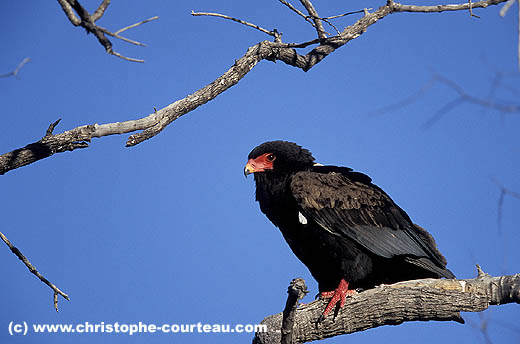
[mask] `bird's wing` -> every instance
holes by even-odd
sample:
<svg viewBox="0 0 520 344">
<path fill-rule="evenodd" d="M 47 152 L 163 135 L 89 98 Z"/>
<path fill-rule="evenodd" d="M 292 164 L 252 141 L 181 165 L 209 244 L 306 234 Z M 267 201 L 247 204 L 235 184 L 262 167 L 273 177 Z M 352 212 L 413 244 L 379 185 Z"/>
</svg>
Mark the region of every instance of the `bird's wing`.
<svg viewBox="0 0 520 344">
<path fill-rule="evenodd" d="M 437 251 L 433 239 L 416 228 L 405 212 L 396 205 L 384 191 L 372 184 L 370 178 L 361 173 L 353 172 L 345 168 L 328 166 L 317 168 L 313 171 L 299 172 L 293 175 L 290 186 L 293 195 L 303 216 L 314 221 L 323 229 L 334 235 L 347 237 L 377 255 L 387 258 L 401 255 L 430 258 L 437 265 L 444 267 L 446 262 L 443 256 Z"/>
</svg>

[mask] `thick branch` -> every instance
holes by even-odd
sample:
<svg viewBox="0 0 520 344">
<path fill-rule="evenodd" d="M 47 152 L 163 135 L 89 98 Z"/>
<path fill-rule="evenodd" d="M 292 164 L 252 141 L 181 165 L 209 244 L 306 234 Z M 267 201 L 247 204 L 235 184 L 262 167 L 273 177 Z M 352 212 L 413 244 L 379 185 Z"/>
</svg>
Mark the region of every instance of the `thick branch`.
<svg viewBox="0 0 520 344">
<path fill-rule="evenodd" d="M 21 251 L 12 244 L 3 233 L 0 232 L 0 237 L 6 244 L 15 255 L 24 263 L 31 273 L 38 277 L 41 281 L 52 289 L 54 293 L 54 306 L 56 311 L 58 311 L 58 295 L 60 295 L 67 300 L 70 301 L 69 296 L 62 291 L 38 272 L 38 271 L 30 262 L 21 252 Z"/>
<path fill-rule="evenodd" d="M 387 5 L 381 7 L 373 13 L 366 13 L 364 17 L 345 29 L 338 35 L 324 39 L 317 39 L 300 44 L 263 41 L 249 48 L 244 56 L 235 62 L 231 68 L 213 82 L 197 91 L 143 118 L 122 122 L 102 124 L 94 124 L 78 127 L 60 134 L 45 137 L 41 140 L 0 156 L 0 174 L 50 156 L 55 153 L 87 147 L 92 138 L 143 130 L 139 133 L 130 136 L 127 141 L 126 146 L 134 146 L 160 133 L 165 127 L 178 118 L 213 99 L 237 83 L 262 60 L 274 61 L 278 60 L 306 71 L 310 69 L 335 50 L 364 33 L 367 28 L 394 11 L 397 4 L 390 1 Z M 473 8 L 496 4 L 507 0 L 488 0 L 473 3 Z M 315 44 L 320 44 L 305 55 L 300 55 L 294 48 L 302 48 Z M 67 4 L 75 0 L 59 0 L 60 4 Z M 469 9 L 463 5 L 459 9 Z"/>
<path fill-rule="evenodd" d="M 292 331 L 294 343 L 302 343 L 365 330 L 385 325 L 397 325 L 407 321 L 425 321 L 429 320 L 448 321 L 452 320 L 462 322 L 459 312 L 481 312 L 490 306 L 508 303 L 520 303 L 520 274 L 509 276 L 493 277 L 480 272 L 478 278 L 463 280 L 446 280 L 430 279 L 402 282 L 391 285 L 383 285 L 360 293 L 348 299 L 345 305 L 340 309 L 336 318 L 329 316 L 322 322 L 316 323 L 326 305 L 327 300 L 317 300 L 308 304 L 302 305 L 297 310 Z M 282 313 L 267 317 L 261 322 L 268 326 L 268 332 L 257 333 L 253 341 L 256 344 L 265 344 L 280 343 L 282 322 Z"/>
<path fill-rule="evenodd" d="M 415 12 L 430 13 L 435 12 L 454 11 L 467 10 L 477 8 L 485 8 L 491 5 L 496 5 L 503 2 L 508 0 L 483 0 L 485 1 L 472 2 L 468 2 L 461 4 L 452 4 L 440 5 L 428 6 L 406 5 L 391 1 L 388 1 L 391 7 L 393 12 Z"/>
</svg>

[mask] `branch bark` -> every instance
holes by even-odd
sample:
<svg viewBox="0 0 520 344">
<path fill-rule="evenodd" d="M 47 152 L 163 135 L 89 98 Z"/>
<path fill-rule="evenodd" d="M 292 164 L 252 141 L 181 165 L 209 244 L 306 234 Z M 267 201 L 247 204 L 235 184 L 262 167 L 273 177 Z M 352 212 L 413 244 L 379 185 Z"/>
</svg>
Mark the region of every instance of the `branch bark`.
<svg viewBox="0 0 520 344">
<path fill-rule="evenodd" d="M 112 0 L 103 0 L 102 2 L 92 15 L 76 0 L 57 0 L 70 22 L 75 26 L 82 26 L 87 32 L 95 35 L 99 42 L 105 49 L 107 53 L 128 61 L 144 63 L 144 60 L 127 57 L 113 50 L 111 41 L 105 36 L 105 34 L 122 40 L 126 42 L 140 46 L 145 46 L 145 44 L 120 36 L 120 33 L 124 31 L 157 19 L 159 18 L 156 16 L 128 26 L 119 30 L 114 33 L 102 27 L 95 24 L 104 14 L 111 1 Z"/>
<path fill-rule="evenodd" d="M 71 301 L 68 295 L 62 291 L 41 274 L 30 262 L 22 253 L 18 248 L 14 246 L 2 232 L 0 232 L 0 237 L 5 244 L 9 247 L 13 254 L 14 254 L 24 263 L 31 273 L 38 277 L 41 281 L 52 289 L 54 293 L 53 295 L 54 303 L 54 307 L 57 313 L 58 311 L 58 295 L 60 295 L 68 301 Z"/>
<path fill-rule="evenodd" d="M 293 343 L 302 343 L 365 330 L 385 325 L 397 325 L 407 321 L 454 321 L 463 322 L 459 312 L 479 312 L 485 310 L 491 305 L 497 305 L 509 303 L 520 303 L 520 274 L 509 276 L 492 277 L 484 272 L 477 266 L 479 273 L 477 278 L 461 280 L 451 280 L 429 279 L 402 282 L 390 285 L 383 285 L 360 293 L 348 299 L 346 303 L 339 311 L 336 317 L 329 316 L 322 322 L 317 322 L 326 305 L 327 300 L 317 300 L 308 304 L 302 305 L 297 309 L 292 330 Z M 253 344 L 279 344 L 281 339 L 282 312 L 265 318 L 261 324 L 267 325 L 268 332 L 256 333 Z"/>
<path fill-rule="evenodd" d="M 389 0 L 386 4 L 372 13 L 366 12 L 365 16 L 352 25 L 348 26 L 340 34 L 326 38 L 320 38 L 302 43 L 280 43 L 280 36 L 276 37 L 275 42 L 263 41 L 249 48 L 244 56 L 237 60 L 229 70 L 210 84 L 187 96 L 145 117 L 139 119 L 113 123 L 84 125 L 55 135 L 46 136 L 38 141 L 0 156 L 0 174 L 34 162 L 60 152 L 70 151 L 80 148 L 86 148 L 91 139 L 116 134 L 123 134 L 141 130 L 142 132 L 131 135 L 126 142 L 127 147 L 136 145 L 159 134 L 169 124 L 180 117 L 213 99 L 237 83 L 262 60 L 280 61 L 305 71 L 309 70 L 337 49 L 363 34 L 369 27 L 388 15 L 392 13 L 405 11 L 416 12 L 437 12 L 469 9 L 469 4 L 429 6 L 414 6 L 402 5 Z M 81 20 L 75 16 L 70 3 L 74 4 L 81 13 L 79 2 L 72 0 L 58 0 L 71 22 L 75 25 L 80 25 Z M 473 9 L 501 3 L 508 0 L 486 0 L 472 3 Z M 304 55 L 298 53 L 295 49 L 308 47 L 315 44 L 319 45 Z M 109 1 L 103 1 L 100 7 L 104 4 L 108 5 Z"/>
</svg>

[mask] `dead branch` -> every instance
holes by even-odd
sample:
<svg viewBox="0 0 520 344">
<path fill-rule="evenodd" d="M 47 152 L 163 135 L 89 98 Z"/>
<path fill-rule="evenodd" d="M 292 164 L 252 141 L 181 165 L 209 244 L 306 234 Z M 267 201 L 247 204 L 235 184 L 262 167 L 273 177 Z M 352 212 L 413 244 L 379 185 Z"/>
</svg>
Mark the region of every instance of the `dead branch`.
<svg viewBox="0 0 520 344">
<path fill-rule="evenodd" d="M 327 37 L 319 16 L 317 12 L 312 3 L 308 0 L 299 0 L 306 9 L 314 23 L 319 38 L 323 39 Z"/>
<path fill-rule="evenodd" d="M 127 57 L 113 50 L 111 41 L 104 35 L 111 36 L 132 44 L 140 46 L 145 46 L 145 44 L 127 38 L 120 35 L 120 33 L 127 30 L 141 25 L 159 18 L 157 15 L 153 17 L 112 32 L 94 23 L 104 15 L 106 9 L 110 3 L 110 0 L 103 0 L 103 1 L 91 16 L 88 12 L 77 0 L 58 0 L 58 1 L 70 22 L 75 26 L 82 26 L 88 33 L 92 33 L 97 38 L 99 42 L 105 49 L 107 53 L 128 61 L 143 63 L 145 60 Z"/>
<path fill-rule="evenodd" d="M 329 316 L 322 322 L 317 322 L 326 305 L 327 300 L 317 300 L 308 304 L 302 304 L 297 308 L 292 330 L 294 343 L 303 343 L 327 338 L 339 335 L 357 332 L 385 325 L 397 325 L 407 321 L 452 321 L 463 322 L 459 312 L 479 312 L 485 310 L 491 305 L 499 305 L 509 303 L 520 303 L 520 274 L 509 276 L 492 277 L 485 273 L 478 267 L 478 277 L 473 279 L 454 280 L 427 279 L 402 282 L 390 285 L 383 285 L 360 293 L 348 299 L 346 303 L 339 311 L 336 317 Z M 266 344 L 281 343 L 282 313 L 266 317 L 261 324 L 267 325 L 268 331 L 256 333 L 253 343 L 258 344 Z"/>
<path fill-rule="evenodd" d="M 461 4 L 451 4 L 441 5 L 425 6 L 409 5 L 405 5 L 395 2 L 392 0 L 388 0 L 388 5 L 392 7 L 392 12 L 410 12 L 429 13 L 449 11 L 456 11 L 473 9 L 478 8 L 485 8 L 491 5 L 497 5 L 500 3 L 507 1 L 508 0 L 489 0 L 474 2 L 469 2 Z"/>
<path fill-rule="evenodd" d="M 217 13 L 203 12 L 194 12 L 192 9 L 191 15 L 194 16 L 211 16 L 218 17 L 234 21 L 253 28 L 256 29 L 273 37 L 277 37 L 276 36 L 275 32 L 267 30 L 255 24 L 250 23 L 236 18 L 221 14 Z"/>
<path fill-rule="evenodd" d="M 308 292 L 305 282 L 302 278 L 296 278 L 291 281 L 287 291 L 288 295 L 285 308 L 282 314 L 281 337 L 281 344 L 293 344 L 293 335 L 294 319 L 297 311 L 298 301 L 302 299 Z"/>
<path fill-rule="evenodd" d="M 94 22 L 101 18 L 109 4 L 110 4 L 111 0 L 103 0 L 102 2 L 96 10 L 92 15 L 91 17 Z"/>
<path fill-rule="evenodd" d="M 236 84 L 262 60 L 279 61 L 306 71 L 310 69 L 337 49 L 363 34 L 372 25 L 389 14 L 406 10 L 399 4 L 389 0 L 386 5 L 371 13 L 366 12 L 364 16 L 335 36 L 317 39 L 299 44 L 293 43 L 288 44 L 279 42 L 279 36 L 275 38 L 275 42 L 263 41 L 249 48 L 244 56 L 237 60 L 231 68 L 213 82 L 184 98 L 179 100 L 140 119 L 104 124 L 93 124 L 81 126 L 58 134 L 47 136 L 38 141 L 0 156 L 0 174 L 29 164 L 57 153 L 87 147 L 92 138 L 98 138 L 110 135 L 128 133 L 141 130 L 141 132 L 131 135 L 126 142 L 127 147 L 136 145 L 159 134 L 162 130 L 172 122 L 187 113 L 206 103 Z M 103 34 L 99 27 L 93 27 L 91 16 L 74 0 L 58 0 L 72 23 L 83 24 Z M 459 5 L 443 5 L 437 6 L 435 12 L 450 10 L 455 6 L 460 10 L 468 10 L 468 3 Z M 485 0 L 472 4 L 473 8 L 482 7 L 500 3 L 507 0 Z M 295 49 L 315 44 L 319 45 L 304 55 L 298 53 Z M 81 16 L 81 20 L 75 16 L 73 9 Z"/>
<path fill-rule="evenodd" d="M 27 57 L 23 59 L 14 70 L 10 72 L 5 74 L 1 74 L 0 77 L 3 77 L 16 76 L 19 72 L 22 67 L 29 62 L 30 62 L 30 58 L 28 57 Z"/>
<path fill-rule="evenodd" d="M 520 104 L 507 104 L 494 101 L 491 99 L 492 93 L 487 97 L 479 97 L 471 94 L 466 91 L 459 85 L 455 82 L 439 74 L 434 74 L 432 78 L 427 82 L 415 93 L 393 104 L 388 105 L 382 108 L 369 112 L 370 115 L 381 115 L 401 108 L 411 104 L 418 100 L 422 95 L 436 84 L 442 84 L 450 88 L 455 91 L 457 97 L 446 103 L 438 110 L 423 124 L 423 128 L 430 128 L 446 114 L 458 106 L 468 102 L 482 107 L 496 110 L 504 114 L 520 113 Z M 493 91 L 499 83 L 500 79 L 502 75 L 500 74 L 495 78 Z"/>
<path fill-rule="evenodd" d="M 29 261 L 22 253 L 22 252 L 11 243 L 4 234 L 0 232 L 0 237 L 6 244 L 15 255 L 24 263 L 31 273 L 38 277 L 41 281 L 52 289 L 54 293 L 53 297 L 54 301 L 54 306 L 57 313 L 58 311 L 58 294 L 60 295 L 68 301 L 70 300 L 69 296 L 62 291 L 42 275 L 38 271 Z"/>
<path fill-rule="evenodd" d="M 308 16 L 307 16 L 302 12 L 293 6 L 292 4 L 285 0 L 279 0 L 279 2 L 280 2 L 286 6 L 294 12 L 303 18 L 314 27 L 316 27 L 316 26 L 313 21 L 312 22 Z"/>
</svg>

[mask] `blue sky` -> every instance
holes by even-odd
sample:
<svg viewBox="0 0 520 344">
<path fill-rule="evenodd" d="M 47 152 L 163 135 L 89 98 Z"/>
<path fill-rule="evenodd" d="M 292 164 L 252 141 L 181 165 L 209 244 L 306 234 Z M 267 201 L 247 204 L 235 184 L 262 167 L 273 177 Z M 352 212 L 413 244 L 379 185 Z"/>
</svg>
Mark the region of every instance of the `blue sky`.
<svg viewBox="0 0 520 344">
<path fill-rule="evenodd" d="M 0 245 L 1 276 L 0 293 L 0 342 L 5 343 L 89 343 L 94 340 L 126 343 L 201 342 L 223 343 L 251 341 L 252 334 L 236 334 L 48 335 L 8 336 L 8 322 L 50 323 L 113 322 L 254 324 L 284 308 L 287 285 L 293 277 L 304 277 L 313 296 L 317 291 L 316 283 L 287 246 L 278 230 L 261 214 L 254 200 L 254 182 L 241 174 L 249 151 L 261 142 L 274 139 L 292 140 L 311 150 L 320 163 L 343 165 L 368 174 L 419 224 L 432 232 L 452 271 L 460 278 L 474 278 L 476 262 L 492 275 L 519 273 L 519 235 L 517 217 L 520 200 L 505 197 L 501 229 L 497 224 L 499 190 L 491 178 L 520 193 L 518 132 L 520 118 L 470 104 L 458 105 L 427 130 L 422 125 L 458 94 L 439 83 L 409 105 L 377 116 L 373 111 L 395 103 L 419 90 L 436 73 L 454 81 L 473 95 L 518 105 L 517 45 L 515 8 L 503 19 L 498 16 L 499 6 L 474 12 L 482 18 L 470 18 L 467 12 L 436 14 L 392 14 L 369 28 L 364 35 L 335 52 L 307 73 L 281 63 L 261 62 L 240 83 L 207 104 L 174 122 L 156 137 L 133 148 L 124 148 L 127 135 L 94 139 L 89 149 L 63 153 L 8 173 L 0 178 L 2 231 L 35 265 L 39 271 L 71 296 L 70 303 L 60 299 L 60 313 L 53 311 L 51 290 L 29 273 L 4 244 Z M 0 148 L 2 154 L 40 139 L 50 123 L 62 117 L 56 133 L 86 124 L 114 122 L 142 117 L 203 87 L 227 70 L 249 47 L 268 37 L 259 32 L 222 19 L 190 16 L 191 10 L 221 12 L 282 32 L 285 42 L 299 42 L 315 38 L 315 30 L 276 1 L 198 1 L 114 1 L 98 24 L 113 30 L 156 15 L 161 17 L 126 34 L 149 45 L 143 49 L 112 39 L 116 52 L 147 60 L 144 64 L 130 63 L 106 54 L 94 37 L 71 25 L 56 2 L 3 2 L 0 6 L 2 47 L 0 74 L 9 72 L 26 56 L 32 59 L 15 78 L 0 78 L 0 92 L 3 126 Z M 520 336 L 518 305 L 504 305 L 478 315 L 465 314 L 466 324 L 427 322 L 388 326 L 324 341 L 331 344 L 354 340 L 367 343 L 438 342 L 483 343 L 478 329 L 481 318 L 489 321 L 489 335 L 493 343 L 518 343 Z M 353 1 L 348 6 L 333 2 L 314 2 L 322 16 L 362 9 L 368 2 Z M 360 18 L 357 14 L 334 22 L 341 28 Z M 496 73 L 504 73 L 501 86 L 491 91 Z M 82 1 L 91 12 L 99 1 Z M 368 5 L 376 8 L 384 2 L 370 1 Z"/>
</svg>

